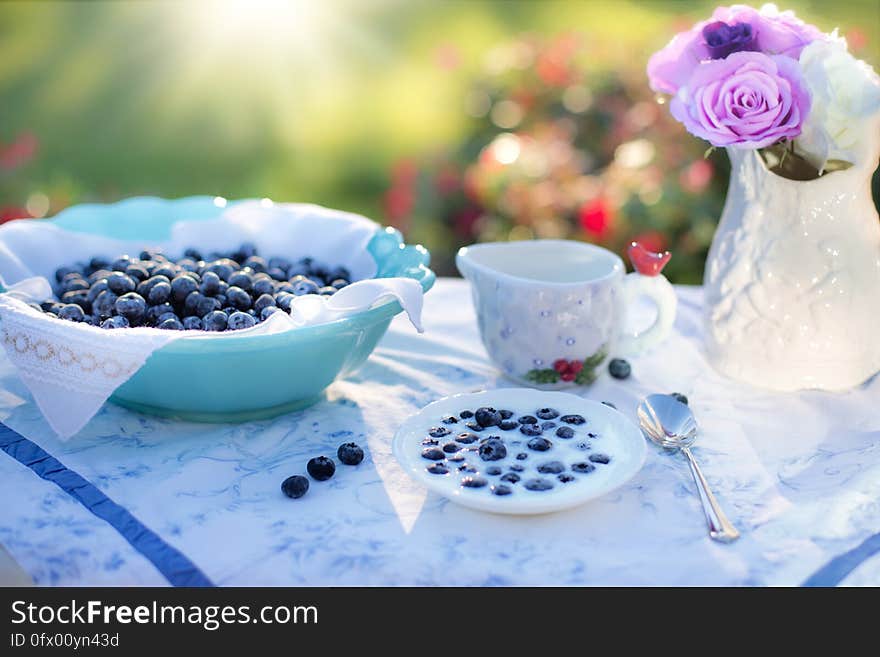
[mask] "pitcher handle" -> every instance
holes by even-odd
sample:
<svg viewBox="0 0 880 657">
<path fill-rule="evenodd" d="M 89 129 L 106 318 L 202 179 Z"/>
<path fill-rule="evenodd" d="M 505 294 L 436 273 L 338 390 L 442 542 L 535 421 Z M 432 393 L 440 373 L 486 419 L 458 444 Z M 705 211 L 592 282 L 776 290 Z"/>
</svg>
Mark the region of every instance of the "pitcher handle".
<svg viewBox="0 0 880 657">
<path fill-rule="evenodd" d="M 618 347 L 618 353 L 627 356 L 635 356 L 652 348 L 667 338 L 671 332 L 673 326 L 677 308 L 677 297 L 673 287 L 663 275 L 649 276 L 635 272 L 625 275 L 622 286 L 624 307 L 629 309 L 638 297 L 645 296 L 652 300 L 657 310 L 656 318 L 650 326 L 639 331 L 629 332 L 624 328 Z"/>
</svg>

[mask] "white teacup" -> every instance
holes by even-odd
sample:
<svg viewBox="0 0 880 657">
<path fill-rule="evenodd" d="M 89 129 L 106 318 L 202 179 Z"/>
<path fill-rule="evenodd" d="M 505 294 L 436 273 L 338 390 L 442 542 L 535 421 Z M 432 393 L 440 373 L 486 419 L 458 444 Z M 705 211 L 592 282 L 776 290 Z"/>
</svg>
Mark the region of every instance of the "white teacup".
<svg viewBox="0 0 880 657">
<path fill-rule="evenodd" d="M 673 325 L 677 303 L 675 292 L 665 277 L 626 273 L 622 259 L 604 248 L 581 242 L 558 240 L 537 240 L 477 244 L 460 249 L 455 260 L 459 270 L 470 283 L 481 336 L 490 357 L 507 376 L 525 384 L 535 386 L 564 387 L 592 383 L 606 358 L 635 355 L 657 344 L 667 337 Z M 649 297 L 657 307 L 656 319 L 647 329 L 631 332 L 627 327 L 627 307 L 639 296 Z"/>
</svg>

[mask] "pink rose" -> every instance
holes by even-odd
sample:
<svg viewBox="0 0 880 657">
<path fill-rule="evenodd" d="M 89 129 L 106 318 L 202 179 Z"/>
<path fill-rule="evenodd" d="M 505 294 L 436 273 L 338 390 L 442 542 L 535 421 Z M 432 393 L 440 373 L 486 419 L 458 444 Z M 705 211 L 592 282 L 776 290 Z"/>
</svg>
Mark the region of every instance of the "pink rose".
<svg viewBox="0 0 880 657">
<path fill-rule="evenodd" d="M 786 138 L 793 138 L 800 134 L 802 123 L 810 110 L 810 96 L 802 79 L 798 62 L 786 56 L 770 56 L 757 52 L 735 52 L 726 58 L 706 61 L 695 68 L 685 86 L 680 88 L 670 104 L 670 112 L 693 134 L 709 141 L 713 146 L 722 147 L 728 146 L 754 148 L 762 148 Z"/>
<path fill-rule="evenodd" d="M 779 12 L 775 5 L 766 5 L 759 11 L 744 5 L 735 5 L 731 7 L 720 7 L 716 9 L 710 20 L 697 23 L 691 30 L 677 34 L 666 47 L 656 53 L 650 58 L 647 69 L 651 88 L 656 92 L 674 94 L 683 86 L 700 63 L 709 60 L 724 58 L 733 52 L 756 51 L 769 55 L 783 55 L 797 60 L 804 47 L 815 40 L 828 38 L 820 30 L 800 20 L 791 11 Z"/>
</svg>

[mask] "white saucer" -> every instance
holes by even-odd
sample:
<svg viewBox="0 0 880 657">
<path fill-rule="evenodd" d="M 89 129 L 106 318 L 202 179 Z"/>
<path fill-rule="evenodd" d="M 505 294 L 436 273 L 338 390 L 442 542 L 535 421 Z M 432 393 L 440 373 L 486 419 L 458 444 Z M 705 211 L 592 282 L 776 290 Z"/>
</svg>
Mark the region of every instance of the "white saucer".
<svg viewBox="0 0 880 657">
<path fill-rule="evenodd" d="M 567 393 L 520 388 L 511 388 L 450 396 L 430 404 L 404 422 L 395 435 L 392 446 L 394 454 L 408 474 L 431 490 L 459 504 L 479 510 L 508 514 L 540 514 L 571 508 L 606 494 L 627 482 L 640 470 L 646 455 L 645 440 L 637 426 L 618 411 L 606 405 Z M 481 406 L 515 411 L 512 420 L 546 407 L 558 410 L 562 414 L 579 414 L 588 421 L 578 427 L 561 422 L 560 418 L 553 419 L 557 426 L 544 431 L 542 436 L 550 440 L 553 447 L 542 453 L 527 448 L 529 438 L 516 429 L 502 431 L 495 426 L 474 433 L 480 439 L 490 436 L 501 436 L 509 453 L 503 460 L 485 462 L 475 452 L 461 451 L 467 461 L 455 462 L 441 461 L 449 470 L 448 474 L 432 474 L 427 469 L 434 461 L 423 458 L 424 440 L 429 439 L 428 430 L 433 427 L 445 427 L 453 433 L 439 439 L 439 447 L 454 440 L 459 433 L 472 431 L 464 426 L 475 419 L 461 419 L 459 413 L 465 409 L 474 411 Z M 508 472 L 511 465 L 524 466 L 520 482 L 506 484 L 513 492 L 501 496 L 492 493 L 492 486 L 501 484 L 499 478 Z M 565 466 L 564 473 L 575 477 L 571 482 L 562 483 L 556 474 L 537 474 L 536 466 L 549 461 L 561 461 Z M 471 463 L 479 471 L 469 475 L 485 478 L 489 484 L 479 488 L 465 488 L 459 482 L 470 473 L 460 473 L 457 468 L 464 463 Z M 589 456 L 600 454 L 609 455 L 610 463 L 594 463 L 595 469 L 587 474 L 573 472 L 569 466 L 574 462 L 589 462 Z M 537 477 L 552 480 L 553 488 L 544 492 L 525 489 L 524 482 Z M 576 433 L 571 439 L 558 438 L 555 433 L 560 426 L 570 426 Z M 502 475 L 488 476 L 484 470 L 491 466 L 501 467 Z M 441 420 L 449 415 L 458 418 L 458 424 L 444 424 Z M 526 460 L 518 461 L 514 456 L 521 452 L 527 454 Z M 478 446 L 479 441 L 464 448 Z M 596 438 L 589 438 L 588 433 L 596 434 Z M 511 445 L 517 439 L 521 445 Z"/>
</svg>

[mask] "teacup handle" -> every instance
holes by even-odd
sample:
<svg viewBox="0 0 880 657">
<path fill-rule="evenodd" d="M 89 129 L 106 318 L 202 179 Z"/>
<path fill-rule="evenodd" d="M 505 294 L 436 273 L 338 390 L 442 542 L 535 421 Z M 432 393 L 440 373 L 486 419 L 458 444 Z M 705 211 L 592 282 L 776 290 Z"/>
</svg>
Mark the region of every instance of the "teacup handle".
<svg viewBox="0 0 880 657">
<path fill-rule="evenodd" d="M 677 306 L 677 297 L 673 287 L 663 275 L 648 276 L 633 272 L 625 276 L 622 287 L 624 307 L 628 309 L 640 296 L 646 296 L 653 301 L 657 309 L 656 319 L 648 328 L 635 332 L 629 332 L 624 328 L 620 338 L 617 351 L 622 355 L 635 356 L 655 346 L 667 338 L 673 327 Z"/>
</svg>

